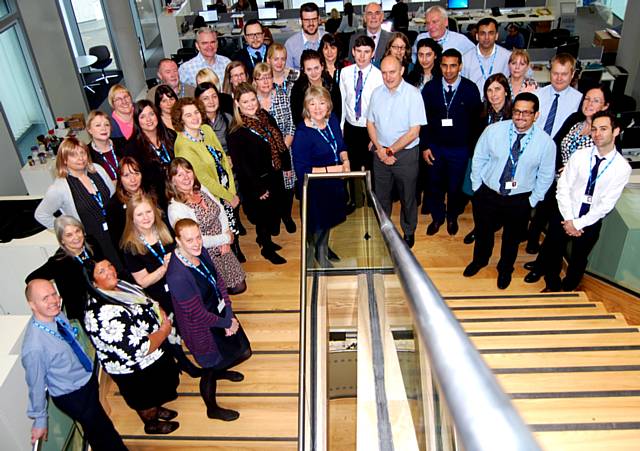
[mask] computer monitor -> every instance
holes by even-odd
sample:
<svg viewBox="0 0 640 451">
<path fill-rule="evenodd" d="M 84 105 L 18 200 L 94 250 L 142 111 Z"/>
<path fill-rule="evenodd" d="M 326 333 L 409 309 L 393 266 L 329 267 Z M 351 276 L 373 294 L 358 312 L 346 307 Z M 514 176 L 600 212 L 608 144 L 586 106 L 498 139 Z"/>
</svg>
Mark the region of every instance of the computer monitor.
<svg viewBox="0 0 640 451">
<path fill-rule="evenodd" d="M 556 54 L 566 53 L 571 55 L 575 58 L 577 59 L 579 54 L 579 41 L 576 41 L 564 44 L 557 47 Z"/>
<path fill-rule="evenodd" d="M 325 11 L 327 15 L 334 9 L 341 13 L 344 11 L 344 4 L 342 0 L 338 1 L 326 1 L 325 4 Z"/>
<path fill-rule="evenodd" d="M 383 11 L 391 11 L 396 2 L 396 0 L 382 0 L 382 7 Z"/>
<path fill-rule="evenodd" d="M 323 8 L 326 1 L 322 0 L 292 0 L 292 8 L 295 9 L 300 9 L 301 5 L 308 2 L 315 3 L 319 8 Z"/>
<path fill-rule="evenodd" d="M 526 0 L 505 0 L 505 5 L 503 5 L 507 8 L 518 8 L 525 7 L 526 5 Z"/>
<path fill-rule="evenodd" d="M 277 15 L 277 9 L 275 8 L 258 8 L 258 19 L 261 20 L 277 20 L 278 16 Z"/>
<path fill-rule="evenodd" d="M 447 0 L 447 8 L 450 9 L 468 9 L 469 7 L 469 0 Z"/>
<path fill-rule="evenodd" d="M 210 11 L 200 11 L 198 14 L 208 23 L 218 22 L 218 14 L 217 10 L 212 10 Z"/>
</svg>

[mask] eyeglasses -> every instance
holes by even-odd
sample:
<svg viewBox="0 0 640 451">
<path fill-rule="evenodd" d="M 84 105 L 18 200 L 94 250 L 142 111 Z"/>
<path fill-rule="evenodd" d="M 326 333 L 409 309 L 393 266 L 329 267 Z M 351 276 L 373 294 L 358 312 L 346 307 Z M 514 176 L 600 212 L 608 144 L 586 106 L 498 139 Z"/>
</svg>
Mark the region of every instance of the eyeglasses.
<svg viewBox="0 0 640 451">
<path fill-rule="evenodd" d="M 270 75 L 265 75 L 258 78 L 255 78 L 256 81 L 264 81 L 271 80 L 274 78 Z"/>
<path fill-rule="evenodd" d="M 393 50 L 402 51 L 406 50 L 406 46 L 404 45 L 391 45 L 391 47 Z"/>
<path fill-rule="evenodd" d="M 604 104 L 604 102 L 602 99 L 598 98 L 585 97 L 583 102 L 587 102 L 595 104 Z"/>
<path fill-rule="evenodd" d="M 131 102 L 131 97 L 128 95 L 120 97 L 115 97 L 113 100 L 114 103 L 127 103 Z"/>
<path fill-rule="evenodd" d="M 313 23 L 318 21 L 318 17 L 314 17 L 316 18 L 304 18 L 300 20 L 304 23 Z"/>
<path fill-rule="evenodd" d="M 258 32 L 260 33 L 256 33 L 246 34 L 245 36 L 250 39 L 255 39 L 260 38 L 264 36 L 264 33 L 262 32 Z"/>
<path fill-rule="evenodd" d="M 513 116 L 518 116 L 529 117 L 535 114 L 534 111 L 528 110 L 519 110 L 515 109 L 511 111 Z"/>
</svg>

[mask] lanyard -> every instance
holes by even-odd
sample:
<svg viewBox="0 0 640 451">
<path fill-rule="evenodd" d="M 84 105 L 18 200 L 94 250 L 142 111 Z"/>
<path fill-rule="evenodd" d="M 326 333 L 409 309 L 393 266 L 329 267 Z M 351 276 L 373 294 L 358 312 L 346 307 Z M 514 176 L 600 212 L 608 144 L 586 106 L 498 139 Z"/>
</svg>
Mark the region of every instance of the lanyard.
<svg viewBox="0 0 640 451">
<path fill-rule="evenodd" d="M 103 199 L 101 194 L 96 185 L 94 181 L 90 178 L 91 183 L 93 187 L 95 190 L 95 194 L 90 193 L 91 197 L 95 200 L 99 207 L 101 211 L 102 216 L 106 218 L 106 212 Z"/>
<path fill-rule="evenodd" d="M 328 122 L 326 124 L 325 130 L 328 130 L 328 137 L 318 126 L 313 119 L 312 122 L 314 127 L 333 151 L 334 157 L 337 164 L 338 160 L 338 144 L 334 134 Z"/>
<path fill-rule="evenodd" d="M 200 139 L 198 139 L 189 134 L 185 129 L 183 132 L 183 134 L 191 141 L 195 143 L 199 143 L 204 141 L 204 132 L 200 129 L 199 128 Z"/>
<path fill-rule="evenodd" d="M 262 135 L 252 128 L 251 127 L 247 127 L 249 131 L 250 131 L 254 134 L 259 137 L 266 142 L 269 143 L 269 142 L 268 138 Z M 268 129 L 264 128 L 263 129 L 269 136 L 270 137 L 272 136 Z"/>
<path fill-rule="evenodd" d="M 373 66 L 374 65 L 370 64 L 370 68 L 365 77 L 363 80 L 362 87 L 362 88 L 359 94 L 357 91 L 357 87 L 356 89 L 357 81 L 357 77 L 356 73 L 361 70 L 355 66 L 357 70 L 354 70 L 354 90 L 356 98 L 355 99 L 355 105 L 357 105 L 361 98 L 368 78 L 372 70 Z"/>
<path fill-rule="evenodd" d="M 449 35 L 449 30 L 447 29 L 445 33 L 444 37 L 439 40 L 437 40 L 437 43 L 441 45 L 443 49 L 448 39 Z"/>
<path fill-rule="evenodd" d="M 200 266 L 196 266 L 192 263 L 177 250 L 176 249 L 176 254 L 181 261 L 188 267 L 193 269 L 200 275 L 208 281 L 212 286 L 219 301 L 222 297 L 218 289 L 217 282 L 215 278 L 203 262 L 199 258 Z M 204 273 L 203 271 L 199 268 L 204 268 Z"/>
<path fill-rule="evenodd" d="M 151 147 L 155 152 L 156 154 L 164 164 L 168 164 L 172 161 L 169 154 L 164 143 L 160 143 L 162 144 L 160 146 L 156 148 L 153 144 L 150 143 Z"/>
<path fill-rule="evenodd" d="M 508 154 L 512 164 L 512 168 L 511 172 L 512 180 L 515 179 L 515 175 L 518 163 L 519 163 L 521 155 L 523 154 L 533 135 L 535 126 L 532 126 L 530 130 L 527 134 L 524 142 L 520 147 L 517 160 L 515 160 L 511 152 L 513 144 L 513 140 L 515 133 L 514 127 L 512 122 L 510 127 L 509 134 L 509 147 Z"/>
<path fill-rule="evenodd" d="M 493 73 L 494 64 L 497 54 L 497 48 L 494 44 L 494 47 L 493 56 L 491 60 L 491 64 L 487 75 L 484 68 L 483 63 L 479 55 L 479 51 L 477 49 L 476 52 L 476 57 L 478 61 L 484 81 L 486 81 L 489 75 Z"/>
<path fill-rule="evenodd" d="M 591 142 L 591 138 L 589 134 L 583 135 L 581 134 L 584 128 L 584 121 L 580 126 L 570 138 L 569 149 L 569 156 L 573 154 L 577 150 L 579 146 L 585 147 L 584 144 L 588 144 Z"/>
<path fill-rule="evenodd" d="M 447 120 L 449 117 L 449 113 L 450 107 L 452 104 L 456 94 L 457 94 L 457 88 L 454 90 L 451 98 L 447 104 L 446 95 L 446 91 L 444 87 L 445 86 L 442 87 L 444 103 L 446 108 L 446 116 Z M 454 85 L 450 85 L 448 86 L 452 86 Z"/>
<path fill-rule="evenodd" d="M 180 83 L 180 92 L 179 97 L 181 98 L 186 97 L 185 92 L 185 87 L 184 83 Z"/>
<path fill-rule="evenodd" d="M 80 255 L 73 257 L 83 266 L 85 261 L 90 259 L 90 257 L 85 247 Z"/>
<path fill-rule="evenodd" d="M 597 181 L 604 173 L 609 167 L 612 163 L 616 157 L 617 151 L 614 150 L 614 154 L 602 171 L 599 171 L 596 177 L 592 180 L 593 177 L 592 168 L 590 168 L 590 173 L 591 171 L 587 185 L 587 190 L 591 190 Z M 595 145 L 592 151 L 591 156 L 589 162 L 590 160 L 590 163 L 594 156 L 595 152 Z"/>
<path fill-rule="evenodd" d="M 160 256 L 153 247 L 153 246 L 149 244 L 146 240 L 143 235 L 140 235 L 139 238 L 145 246 L 150 252 L 160 263 L 162 266 L 164 263 L 164 258 L 163 258 L 166 254 L 165 248 L 164 247 L 159 237 L 157 242 L 160 248 L 161 254 Z"/>
<path fill-rule="evenodd" d="M 34 319 L 32 319 L 32 325 L 61 340 L 67 342 L 63 336 L 57 331 L 52 330 L 47 327 Z M 69 327 L 60 319 L 56 318 L 55 323 L 68 330 L 74 338 L 77 338 L 78 332 L 77 328 L 69 326 Z"/>
<path fill-rule="evenodd" d="M 104 155 L 104 154 L 99 151 L 95 145 L 95 144 L 92 140 L 92 147 L 101 158 L 107 166 L 108 169 L 111 174 L 113 179 L 117 179 L 117 171 L 119 167 L 119 163 L 111 142 L 109 142 L 109 152 L 106 153 L 112 153 L 115 164 L 115 168 L 111 163 Z"/>
</svg>

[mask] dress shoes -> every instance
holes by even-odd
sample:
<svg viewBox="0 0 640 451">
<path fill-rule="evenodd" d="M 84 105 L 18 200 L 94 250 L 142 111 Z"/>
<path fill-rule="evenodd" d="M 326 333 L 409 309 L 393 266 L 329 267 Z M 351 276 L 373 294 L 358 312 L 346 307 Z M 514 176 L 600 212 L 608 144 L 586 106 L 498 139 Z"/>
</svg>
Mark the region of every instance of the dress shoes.
<svg viewBox="0 0 640 451">
<path fill-rule="evenodd" d="M 228 380 L 234 382 L 240 382 L 244 380 L 244 375 L 241 373 L 236 371 L 228 370 L 221 373 L 218 379 L 223 379 Z"/>
<path fill-rule="evenodd" d="M 536 269 L 536 261 L 534 260 L 532 261 L 527 262 L 523 265 L 524 267 L 524 268 L 530 271 L 535 271 Z"/>
<path fill-rule="evenodd" d="M 263 248 L 261 251 L 261 255 L 270 262 L 275 265 L 285 264 L 287 261 L 283 257 L 276 253 L 276 250 L 272 248 L 271 249 Z"/>
<path fill-rule="evenodd" d="M 510 284 L 512 279 L 511 273 L 500 273 L 498 274 L 497 283 L 497 287 L 502 290 L 506 289 Z"/>
<path fill-rule="evenodd" d="M 414 234 L 410 234 L 410 235 L 405 234 L 403 238 L 409 248 L 411 248 L 414 246 L 415 240 L 415 236 Z"/>
<path fill-rule="evenodd" d="M 529 241 L 527 244 L 526 249 L 525 249 L 528 254 L 536 254 L 539 252 L 540 248 L 540 247 L 539 243 Z"/>
<path fill-rule="evenodd" d="M 466 235 L 463 239 L 463 243 L 466 244 L 472 244 L 475 240 L 475 229 L 474 229 Z"/>
<path fill-rule="evenodd" d="M 179 428 L 179 423 L 175 421 L 168 421 L 152 420 L 150 421 L 146 421 L 144 425 L 144 429 L 145 433 L 150 435 L 153 434 L 163 435 L 172 433 Z"/>
<path fill-rule="evenodd" d="M 465 268 L 465 269 L 463 273 L 464 277 L 471 277 L 477 274 L 481 268 L 482 270 L 482 268 L 487 265 L 482 265 L 473 261 Z"/>
<path fill-rule="evenodd" d="M 431 222 L 427 228 L 426 234 L 430 236 L 435 235 L 439 230 L 443 222 L 435 220 Z"/>
<path fill-rule="evenodd" d="M 447 230 L 448 234 L 452 236 L 456 235 L 459 229 L 457 219 L 453 219 L 455 220 L 448 220 L 447 223 Z"/>
<path fill-rule="evenodd" d="M 158 407 L 157 418 L 157 419 L 166 421 L 170 421 L 178 416 L 178 412 L 162 407 Z"/>
<path fill-rule="evenodd" d="M 264 242 L 260 239 L 257 238 L 256 241 L 259 246 L 268 249 L 276 251 L 278 251 L 282 249 L 282 247 L 276 243 L 272 241 Z"/>
<path fill-rule="evenodd" d="M 535 283 L 539 281 L 543 276 L 543 274 L 536 271 L 537 270 L 532 270 L 524 277 L 524 281 L 527 283 Z"/>
<path fill-rule="evenodd" d="M 285 227 L 286 231 L 290 234 L 296 233 L 297 229 L 297 228 L 295 223 L 292 218 L 288 218 L 288 219 L 283 220 Z"/>
</svg>

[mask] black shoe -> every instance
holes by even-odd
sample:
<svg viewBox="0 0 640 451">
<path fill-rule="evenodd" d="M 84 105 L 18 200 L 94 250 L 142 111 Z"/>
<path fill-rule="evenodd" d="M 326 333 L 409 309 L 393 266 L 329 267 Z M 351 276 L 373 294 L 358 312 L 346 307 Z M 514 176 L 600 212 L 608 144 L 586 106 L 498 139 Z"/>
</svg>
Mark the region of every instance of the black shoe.
<svg viewBox="0 0 640 451">
<path fill-rule="evenodd" d="M 474 229 L 466 235 L 463 240 L 463 243 L 466 244 L 472 244 L 475 240 L 475 229 Z"/>
<path fill-rule="evenodd" d="M 246 228 L 244 227 L 242 223 L 238 220 L 237 222 L 236 220 L 236 227 L 238 231 L 239 235 L 244 236 L 247 234 Z"/>
<path fill-rule="evenodd" d="M 222 373 L 218 379 L 223 379 L 228 380 L 234 382 L 239 382 L 243 380 L 244 380 L 244 376 L 242 373 L 235 371 L 228 370 L 223 372 Z"/>
<path fill-rule="evenodd" d="M 346 212 L 345 210 L 346 215 L 349 215 L 355 211 L 356 207 L 355 203 L 348 203 L 346 207 Z"/>
<path fill-rule="evenodd" d="M 203 369 L 195 365 L 189 361 L 190 364 L 182 365 L 185 367 L 180 368 L 180 370 L 185 372 L 192 378 L 199 378 L 203 375 L 204 371 Z M 166 419 L 164 418 L 160 418 L 164 420 Z"/>
<path fill-rule="evenodd" d="M 265 249 L 270 250 L 278 251 L 282 249 L 282 247 L 276 243 L 272 241 L 264 242 L 260 239 L 256 239 L 257 244 Z"/>
<path fill-rule="evenodd" d="M 295 233 L 297 230 L 297 228 L 295 222 L 291 219 L 293 218 L 289 218 L 285 220 L 283 220 L 285 227 L 286 231 L 291 234 Z"/>
<path fill-rule="evenodd" d="M 431 236 L 436 234 L 443 223 L 443 222 L 433 220 L 429 225 L 426 232 L 427 235 Z"/>
<path fill-rule="evenodd" d="M 457 219 L 453 219 L 455 220 L 448 220 L 447 223 L 447 230 L 448 234 L 453 236 L 456 235 L 459 229 Z"/>
<path fill-rule="evenodd" d="M 330 261 L 340 261 L 340 257 L 329 247 L 328 246 L 327 252 L 327 256 Z"/>
<path fill-rule="evenodd" d="M 539 281 L 542 278 L 543 274 L 539 273 L 534 270 L 531 270 L 524 278 L 525 283 L 535 283 Z"/>
<path fill-rule="evenodd" d="M 535 271 L 536 269 L 536 261 L 534 260 L 532 261 L 527 262 L 523 265 L 524 267 L 524 268 L 530 271 Z"/>
<path fill-rule="evenodd" d="M 533 242 L 532 243 L 531 241 L 527 243 L 526 249 L 525 249 L 528 254 L 536 254 L 539 252 L 540 248 L 540 247 L 539 243 Z"/>
<path fill-rule="evenodd" d="M 178 429 L 179 423 L 175 421 L 165 421 L 153 420 L 145 423 L 144 430 L 146 434 L 159 434 L 164 435 L 169 434 Z"/>
<path fill-rule="evenodd" d="M 261 251 L 262 256 L 273 264 L 278 265 L 287 263 L 286 259 L 283 258 L 283 257 L 276 253 L 275 249 L 267 249 L 263 248 Z"/>
<path fill-rule="evenodd" d="M 507 288 L 510 284 L 512 279 L 511 273 L 500 273 L 498 274 L 497 283 L 497 287 L 502 290 Z"/>
<path fill-rule="evenodd" d="M 411 248 L 414 246 L 415 240 L 415 236 L 414 234 L 408 235 L 405 234 L 403 238 L 409 248 Z"/>
<path fill-rule="evenodd" d="M 558 289 L 554 289 L 556 288 L 546 286 L 545 288 L 541 290 L 541 293 L 558 292 L 562 290 Z"/>
<path fill-rule="evenodd" d="M 178 416 L 178 412 L 163 407 L 159 407 L 158 409 L 157 418 L 160 420 L 169 421 L 177 417 Z"/>
<path fill-rule="evenodd" d="M 473 261 L 465 268 L 465 269 L 463 273 L 464 277 L 471 277 L 477 274 L 481 268 L 482 270 L 482 268 L 487 265 L 481 265 Z"/>
<path fill-rule="evenodd" d="M 207 416 L 212 419 L 219 419 L 225 421 L 233 421 L 240 417 L 239 412 L 230 409 L 226 409 L 219 407 L 213 408 L 207 408 Z"/>
<path fill-rule="evenodd" d="M 245 256 L 242 251 L 238 248 L 236 255 L 236 257 L 240 263 L 244 263 L 247 261 Z"/>
</svg>

